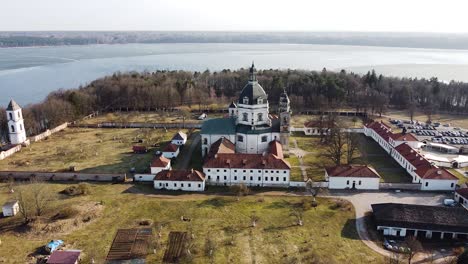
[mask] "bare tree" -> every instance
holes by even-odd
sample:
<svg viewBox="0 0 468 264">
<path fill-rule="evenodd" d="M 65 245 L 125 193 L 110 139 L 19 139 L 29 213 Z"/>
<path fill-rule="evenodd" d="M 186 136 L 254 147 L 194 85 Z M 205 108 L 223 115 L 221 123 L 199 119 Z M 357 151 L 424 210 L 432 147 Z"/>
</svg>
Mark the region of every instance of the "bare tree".
<svg viewBox="0 0 468 264">
<path fill-rule="evenodd" d="M 356 133 L 346 132 L 345 137 L 346 144 L 345 145 L 346 158 L 347 164 L 351 164 L 352 163 L 354 159 L 354 155 L 359 151 L 359 139 L 357 134 Z"/>
<path fill-rule="evenodd" d="M 409 250 L 408 254 L 407 252 L 408 258 L 408 264 L 411 264 L 411 262 L 414 256 L 419 252 L 423 251 L 423 248 L 421 243 L 417 238 L 412 236 L 408 236 L 405 240 L 405 242 Z"/>
<path fill-rule="evenodd" d="M 20 213 L 26 223 L 34 216 L 42 216 L 50 206 L 50 204 L 53 199 L 53 193 L 50 189 L 49 185 L 41 182 L 35 179 L 31 179 L 29 183 L 20 186 L 15 193 L 20 207 Z"/>
<path fill-rule="evenodd" d="M 345 135 L 339 130 L 341 129 L 337 127 L 331 129 L 329 135 L 327 135 L 326 145 L 325 150 L 324 156 L 332 160 L 335 165 L 340 165 L 342 160 L 342 156 L 343 156 L 345 150 L 344 149 L 346 142 Z"/>
</svg>

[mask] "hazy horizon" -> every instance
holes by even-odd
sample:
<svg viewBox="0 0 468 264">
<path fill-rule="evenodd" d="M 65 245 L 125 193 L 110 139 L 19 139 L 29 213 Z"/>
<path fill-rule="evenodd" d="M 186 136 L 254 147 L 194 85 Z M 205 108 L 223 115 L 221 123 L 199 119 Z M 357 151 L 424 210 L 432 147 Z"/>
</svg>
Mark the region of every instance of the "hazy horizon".
<svg viewBox="0 0 468 264">
<path fill-rule="evenodd" d="M 104 0 L 96 1 L 90 0 L 72 1 L 50 0 L 37 1 L 31 0 L 21 0 L 12 2 L 4 2 L 0 11 L 0 31 L 157 31 L 256 32 L 371 32 L 408 33 L 468 33 L 464 18 L 468 3 L 463 1 L 450 1 L 450 4 L 434 0 L 423 1 L 385 0 L 376 1 L 366 0 L 343 1 L 339 0 L 321 1 L 291 0 L 286 3 L 262 0 L 254 1 L 245 0 L 229 1 L 201 0 L 197 1 L 139 0 L 132 1 L 118 0 Z"/>
</svg>

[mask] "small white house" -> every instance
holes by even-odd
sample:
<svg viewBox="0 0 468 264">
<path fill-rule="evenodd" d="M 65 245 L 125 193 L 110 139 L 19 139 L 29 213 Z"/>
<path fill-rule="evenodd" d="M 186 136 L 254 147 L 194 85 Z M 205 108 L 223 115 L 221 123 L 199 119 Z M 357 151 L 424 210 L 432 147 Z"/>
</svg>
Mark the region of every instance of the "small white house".
<svg viewBox="0 0 468 264">
<path fill-rule="evenodd" d="M 168 159 L 175 158 L 177 157 L 180 151 L 179 148 L 179 146 L 172 143 L 169 143 L 163 150 L 162 155 L 166 158 Z"/>
<path fill-rule="evenodd" d="M 151 172 L 151 174 L 155 175 L 161 171 L 164 170 L 170 170 L 171 168 L 171 160 L 167 158 L 162 155 L 159 156 L 153 159 L 150 166 Z"/>
<path fill-rule="evenodd" d="M 330 122 L 326 121 L 312 120 L 314 121 L 309 121 L 304 123 L 304 127 L 303 130 L 305 135 L 328 135 L 330 132 L 332 127 L 333 128 L 337 126 L 333 123 L 330 126 Z"/>
<path fill-rule="evenodd" d="M 341 166 L 330 167 L 325 169 L 325 177 L 329 184 L 329 189 L 354 189 L 371 190 L 375 190 L 379 189 L 380 175 L 371 167 L 364 165 L 343 165 Z"/>
<path fill-rule="evenodd" d="M 19 205 L 18 201 L 9 201 L 4 204 L 2 208 L 3 215 L 4 217 L 15 216 L 19 211 Z"/>
<path fill-rule="evenodd" d="M 158 173 L 154 178 L 154 188 L 157 189 L 173 190 L 190 191 L 204 191 L 205 187 L 205 176 L 201 171 L 193 170 L 164 170 Z"/>
<path fill-rule="evenodd" d="M 458 203 L 463 206 L 467 209 L 468 209 L 468 188 L 460 188 L 462 189 L 458 189 L 455 191 L 454 200 Z"/>
<path fill-rule="evenodd" d="M 173 137 L 171 141 L 172 144 L 180 146 L 185 144 L 187 141 L 187 134 L 181 131 L 178 131 Z"/>
</svg>

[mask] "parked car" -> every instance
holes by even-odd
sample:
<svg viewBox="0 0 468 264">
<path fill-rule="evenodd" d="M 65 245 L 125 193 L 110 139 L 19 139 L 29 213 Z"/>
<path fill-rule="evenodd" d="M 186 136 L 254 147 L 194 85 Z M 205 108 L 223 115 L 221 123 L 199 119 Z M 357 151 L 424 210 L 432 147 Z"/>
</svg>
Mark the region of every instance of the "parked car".
<svg viewBox="0 0 468 264">
<path fill-rule="evenodd" d="M 444 199 L 443 204 L 446 206 L 455 206 L 456 204 L 455 200 L 453 199 Z"/>
<path fill-rule="evenodd" d="M 55 251 L 61 247 L 64 243 L 62 240 L 52 240 L 44 246 L 44 249 L 47 251 L 45 252 L 51 253 Z"/>
</svg>

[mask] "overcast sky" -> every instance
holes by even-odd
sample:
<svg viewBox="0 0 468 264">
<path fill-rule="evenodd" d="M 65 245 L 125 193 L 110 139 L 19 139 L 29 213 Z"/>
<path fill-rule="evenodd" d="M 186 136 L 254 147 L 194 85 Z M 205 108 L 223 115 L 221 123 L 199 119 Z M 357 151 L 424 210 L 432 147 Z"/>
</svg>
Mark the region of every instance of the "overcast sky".
<svg viewBox="0 0 468 264">
<path fill-rule="evenodd" d="M 468 21 L 465 16 L 468 9 L 468 0 L 301 0 L 191 0 L 3 0 L 0 4 L 0 30 L 14 31 L 31 30 L 193 30 L 248 31 L 283 31 L 287 30 L 304 31 L 385 31 L 408 32 L 468 32 Z"/>
</svg>

